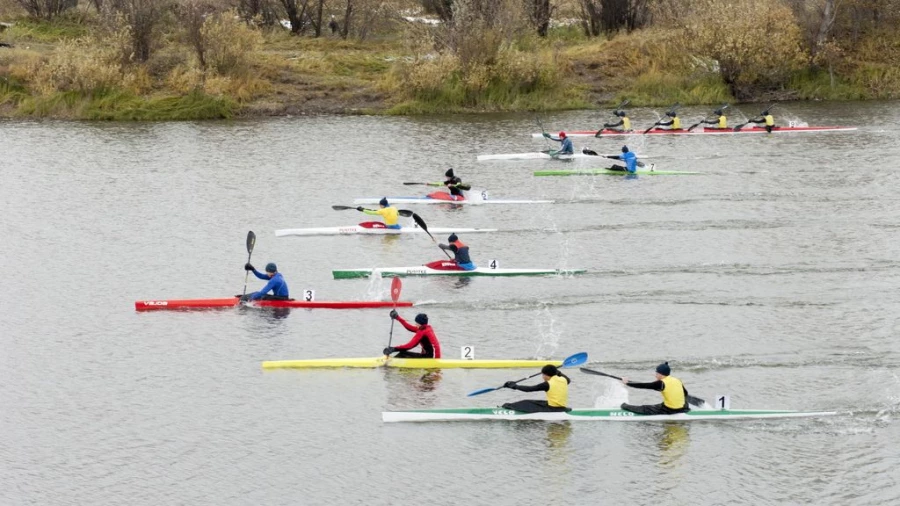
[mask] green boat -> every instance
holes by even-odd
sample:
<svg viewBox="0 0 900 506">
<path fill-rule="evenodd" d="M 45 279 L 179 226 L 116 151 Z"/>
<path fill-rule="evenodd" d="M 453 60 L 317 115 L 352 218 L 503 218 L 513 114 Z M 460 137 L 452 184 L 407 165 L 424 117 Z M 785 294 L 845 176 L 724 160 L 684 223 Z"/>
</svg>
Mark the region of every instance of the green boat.
<svg viewBox="0 0 900 506">
<path fill-rule="evenodd" d="M 383 422 L 475 421 L 507 420 L 511 421 L 526 420 L 549 421 L 601 421 L 624 422 L 679 422 L 768 419 L 775 418 L 799 418 L 832 416 L 838 413 L 831 411 L 750 410 L 693 410 L 689 412 L 670 415 L 642 415 L 619 409 L 577 409 L 566 412 L 552 412 L 526 413 L 498 407 L 496 408 L 471 408 L 394 411 L 382 413 Z"/>
<path fill-rule="evenodd" d="M 533 172 L 533 176 L 583 176 L 606 175 L 615 175 L 622 176 L 630 174 L 643 175 L 695 175 L 702 174 L 701 172 L 668 170 L 642 169 L 638 170 L 634 173 L 629 173 L 625 171 L 620 171 L 605 169 L 589 169 L 585 170 L 551 170 L 537 171 Z"/>
</svg>

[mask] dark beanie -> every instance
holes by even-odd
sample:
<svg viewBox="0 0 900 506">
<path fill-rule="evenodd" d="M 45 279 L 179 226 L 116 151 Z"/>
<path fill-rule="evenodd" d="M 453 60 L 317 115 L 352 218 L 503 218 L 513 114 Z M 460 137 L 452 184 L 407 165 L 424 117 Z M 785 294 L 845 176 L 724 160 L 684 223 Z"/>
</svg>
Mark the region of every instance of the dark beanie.
<svg viewBox="0 0 900 506">
<path fill-rule="evenodd" d="M 549 365 L 545 365 L 541 370 L 541 373 L 548 376 L 557 376 L 559 373 L 557 367 L 551 364 L 547 364 Z"/>
<path fill-rule="evenodd" d="M 419 313 L 415 318 L 415 322 L 420 325 L 424 325 L 428 324 L 428 318 L 426 314 L 422 313 Z"/>
<path fill-rule="evenodd" d="M 448 177 L 453 178 L 454 176 L 455 178 L 453 168 L 449 169 L 445 172 L 445 176 Z"/>
<path fill-rule="evenodd" d="M 669 376 L 671 374 L 671 370 L 669 365 L 668 362 L 664 362 L 656 367 L 656 371 L 657 373 L 665 376 Z"/>
</svg>

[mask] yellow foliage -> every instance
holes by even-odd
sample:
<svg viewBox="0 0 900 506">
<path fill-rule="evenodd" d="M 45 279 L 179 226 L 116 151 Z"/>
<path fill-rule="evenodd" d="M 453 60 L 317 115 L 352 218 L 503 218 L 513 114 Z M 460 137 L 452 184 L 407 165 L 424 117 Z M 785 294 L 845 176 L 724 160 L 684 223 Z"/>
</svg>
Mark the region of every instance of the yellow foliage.
<svg viewBox="0 0 900 506">
<path fill-rule="evenodd" d="M 252 54 L 257 51 L 263 42 L 263 38 L 259 31 L 252 28 L 242 21 L 234 11 L 228 11 L 210 17 L 204 21 L 201 33 L 206 43 L 206 63 L 220 74 L 226 74 L 246 70 Z"/>
<path fill-rule="evenodd" d="M 123 73 L 118 64 L 118 54 L 115 47 L 92 37 L 85 37 L 77 39 L 62 41 L 46 60 L 31 63 L 27 69 L 28 79 L 32 88 L 44 95 L 49 95 L 59 91 L 75 91 L 86 93 L 114 88 L 123 84 Z"/>
</svg>

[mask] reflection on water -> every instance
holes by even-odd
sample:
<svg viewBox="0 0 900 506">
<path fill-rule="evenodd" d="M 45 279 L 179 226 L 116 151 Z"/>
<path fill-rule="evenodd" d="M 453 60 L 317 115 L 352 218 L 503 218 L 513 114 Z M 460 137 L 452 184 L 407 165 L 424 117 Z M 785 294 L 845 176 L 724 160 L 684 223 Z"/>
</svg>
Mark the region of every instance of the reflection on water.
<svg viewBox="0 0 900 506">
<path fill-rule="evenodd" d="M 663 423 L 659 436 L 658 447 L 660 451 L 659 458 L 659 463 L 661 467 L 668 467 L 676 465 L 679 459 L 684 456 L 689 446 L 689 428 L 687 423 Z"/>
<path fill-rule="evenodd" d="M 546 424 L 546 436 L 547 446 L 550 451 L 551 458 L 558 459 L 562 462 L 569 456 L 569 444 L 572 431 L 572 424 L 567 421 L 562 422 Z"/>
</svg>

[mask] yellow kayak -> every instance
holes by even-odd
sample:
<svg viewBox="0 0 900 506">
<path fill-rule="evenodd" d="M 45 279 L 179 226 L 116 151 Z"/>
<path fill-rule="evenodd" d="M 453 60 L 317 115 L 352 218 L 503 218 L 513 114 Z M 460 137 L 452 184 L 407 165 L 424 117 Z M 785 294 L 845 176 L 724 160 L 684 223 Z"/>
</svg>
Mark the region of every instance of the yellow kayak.
<svg viewBox="0 0 900 506">
<path fill-rule="evenodd" d="M 372 368 L 385 367 L 419 369 L 477 368 L 486 369 L 517 368 L 539 368 L 549 364 L 557 366 L 563 365 L 561 360 L 474 360 L 452 359 L 430 359 L 388 358 L 381 356 L 370 358 L 344 358 L 322 359 L 267 361 L 262 362 L 262 369 L 278 369 L 335 368 Z"/>
</svg>

